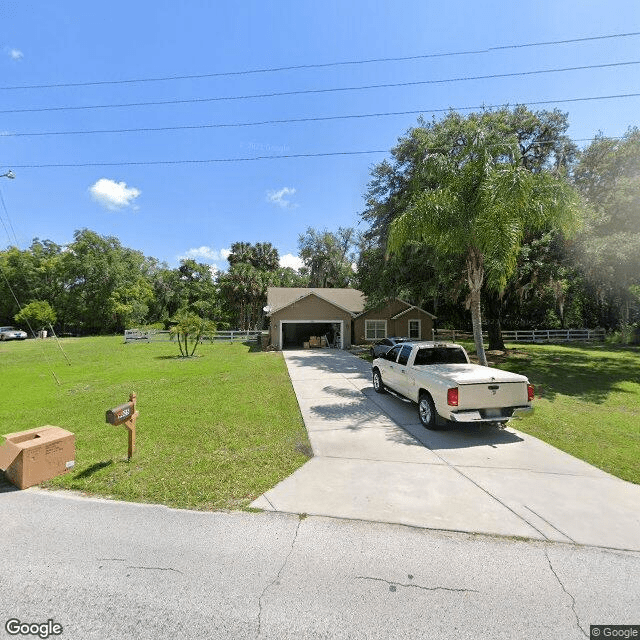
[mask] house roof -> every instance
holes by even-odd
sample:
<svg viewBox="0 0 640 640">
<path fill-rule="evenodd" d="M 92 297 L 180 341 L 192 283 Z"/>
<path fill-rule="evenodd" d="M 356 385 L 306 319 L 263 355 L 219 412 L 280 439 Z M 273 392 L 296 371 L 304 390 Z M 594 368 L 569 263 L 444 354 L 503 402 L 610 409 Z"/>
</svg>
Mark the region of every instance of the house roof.
<svg viewBox="0 0 640 640">
<path fill-rule="evenodd" d="M 365 295 L 360 291 L 355 289 L 345 288 L 299 288 L 271 287 L 267 289 L 267 303 L 270 308 L 269 315 L 298 301 L 312 294 L 354 315 L 360 313 L 364 309 L 365 301 Z"/>
<path fill-rule="evenodd" d="M 416 306 L 408 304 L 403 300 L 397 299 L 409 306 L 405 309 L 392 317 L 391 319 L 394 320 L 409 312 L 409 311 L 416 310 L 421 312 L 429 316 L 433 319 L 436 319 L 436 316 Z"/>
<path fill-rule="evenodd" d="M 407 306 L 406 308 L 389 319 L 394 320 L 409 312 L 409 311 L 416 310 L 421 312 L 433 319 L 435 319 L 438 317 L 430 313 L 399 298 L 395 298 L 393 299 Z M 372 311 L 378 310 L 385 307 L 382 305 L 374 309 L 370 309 L 360 312 L 357 317 L 364 315 Z"/>
</svg>

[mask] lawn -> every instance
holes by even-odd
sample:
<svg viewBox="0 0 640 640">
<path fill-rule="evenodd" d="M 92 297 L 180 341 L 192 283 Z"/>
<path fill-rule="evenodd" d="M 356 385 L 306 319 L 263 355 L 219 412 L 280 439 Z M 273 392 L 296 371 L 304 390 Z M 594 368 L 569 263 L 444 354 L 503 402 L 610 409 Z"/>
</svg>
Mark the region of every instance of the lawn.
<svg viewBox="0 0 640 640">
<path fill-rule="evenodd" d="M 76 434 L 76 466 L 71 472 L 46 484 L 120 499 L 199 509 L 242 508 L 305 463 L 312 452 L 282 355 L 270 352 L 255 352 L 245 344 L 202 344 L 193 358 L 179 359 L 175 343 L 124 344 L 122 337 L 62 339 L 59 347 L 53 339 L 0 343 L 0 415 L 1 433 L 20 431 L 49 424 L 64 428 Z M 126 401 L 131 391 L 138 393 L 137 449 L 130 463 L 127 459 L 127 431 L 105 423 L 105 411 Z"/>
<path fill-rule="evenodd" d="M 539 438 L 620 478 L 640 484 L 640 350 L 599 344 L 573 344 L 567 345 L 533 345 L 509 344 L 505 356 L 487 355 L 493 366 L 526 375 L 536 388 L 535 413 L 514 423 L 514 427 Z"/>
</svg>

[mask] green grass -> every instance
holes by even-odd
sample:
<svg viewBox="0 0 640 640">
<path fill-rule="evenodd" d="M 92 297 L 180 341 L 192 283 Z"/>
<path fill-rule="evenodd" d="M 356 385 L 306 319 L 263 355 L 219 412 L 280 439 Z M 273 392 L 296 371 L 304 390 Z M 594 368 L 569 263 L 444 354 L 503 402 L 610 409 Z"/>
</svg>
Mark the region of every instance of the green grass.
<svg viewBox="0 0 640 640">
<path fill-rule="evenodd" d="M 567 345 L 531 345 L 509 344 L 505 356 L 488 355 L 488 359 L 493 366 L 526 375 L 536 388 L 535 413 L 512 424 L 516 428 L 539 438 L 620 478 L 640 484 L 640 349 L 597 344 L 574 344 Z"/>
<path fill-rule="evenodd" d="M 50 424 L 64 428 L 76 434 L 76 468 L 46 484 L 121 499 L 200 509 L 246 508 L 251 501 L 299 468 L 312 453 L 282 354 L 254 352 L 244 344 L 202 344 L 192 359 L 177 358 L 177 347 L 174 343 L 124 344 L 121 337 L 62 339 L 61 344 L 70 361 L 70 367 L 54 340 L 1 343 L 0 348 L 0 433 L 10 433 Z M 126 401 L 131 391 L 137 392 L 138 411 L 136 451 L 130 463 L 127 459 L 127 430 L 105 424 L 105 411 Z"/>
</svg>

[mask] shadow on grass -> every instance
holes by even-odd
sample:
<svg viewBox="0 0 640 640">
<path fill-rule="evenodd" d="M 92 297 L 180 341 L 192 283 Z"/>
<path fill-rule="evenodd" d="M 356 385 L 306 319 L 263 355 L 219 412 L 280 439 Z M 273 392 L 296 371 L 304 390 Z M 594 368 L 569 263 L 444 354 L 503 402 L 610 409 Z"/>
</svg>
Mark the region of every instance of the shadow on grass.
<svg viewBox="0 0 640 640">
<path fill-rule="evenodd" d="M 526 375 L 536 387 L 536 395 L 553 401 L 558 394 L 577 397 L 598 404 L 603 403 L 612 390 L 620 391 L 619 384 L 623 382 L 631 382 L 640 384 L 640 362 L 639 353 L 636 349 L 612 348 L 608 346 L 553 345 L 545 348 L 524 350 L 528 357 L 522 358 L 519 350 L 516 355 L 509 354 L 497 364 L 500 368 Z"/>
<path fill-rule="evenodd" d="M 261 343 L 256 341 L 246 341 L 242 343 L 244 346 L 248 347 L 248 351 L 249 353 L 253 353 L 262 352 Z"/>
<path fill-rule="evenodd" d="M 113 464 L 113 459 L 108 461 L 103 461 L 92 465 L 86 469 L 78 473 L 73 476 L 74 480 L 79 479 L 83 479 L 88 477 L 92 475 L 96 472 Z"/>
</svg>

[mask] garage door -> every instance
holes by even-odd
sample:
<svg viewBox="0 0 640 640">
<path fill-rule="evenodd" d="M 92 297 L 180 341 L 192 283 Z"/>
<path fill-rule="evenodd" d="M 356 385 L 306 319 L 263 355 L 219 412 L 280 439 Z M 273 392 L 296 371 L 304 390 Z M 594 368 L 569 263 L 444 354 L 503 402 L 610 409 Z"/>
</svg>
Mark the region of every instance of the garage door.
<svg viewBox="0 0 640 640">
<path fill-rule="evenodd" d="M 343 321 L 339 320 L 282 320 L 280 323 L 280 344 L 282 349 L 291 348 L 302 348 L 304 342 L 307 342 L 311 336 L 326 336 L 330 345 L 337 341 L 337 346 L 342 349 L 344 344 L 344 338 Z"/>
</svg>

